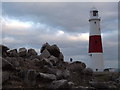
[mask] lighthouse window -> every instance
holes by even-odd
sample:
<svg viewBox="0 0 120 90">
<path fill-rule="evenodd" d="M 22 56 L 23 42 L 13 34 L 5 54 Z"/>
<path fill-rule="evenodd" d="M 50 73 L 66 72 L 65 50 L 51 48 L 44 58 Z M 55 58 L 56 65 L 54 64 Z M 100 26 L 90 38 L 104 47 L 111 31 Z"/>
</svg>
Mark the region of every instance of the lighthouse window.
<svg viewBox="0 0 120 90">
<path fill-rule="evenodd" d="M 93 23 L 96 24 L 96 22 Z"/>
<path fill-rule="evenodd" d="M 97 16 L 97 12 L 99 11 L 93 11 L 93 16 Z"/>
</svg>

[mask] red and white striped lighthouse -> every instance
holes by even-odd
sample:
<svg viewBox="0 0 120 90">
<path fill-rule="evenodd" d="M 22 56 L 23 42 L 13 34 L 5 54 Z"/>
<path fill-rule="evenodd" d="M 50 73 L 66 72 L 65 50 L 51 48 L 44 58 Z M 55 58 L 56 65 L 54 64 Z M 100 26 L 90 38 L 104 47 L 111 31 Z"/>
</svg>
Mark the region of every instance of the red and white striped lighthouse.
<svg viewBox="0 0 120 90">
<path fill-rule="evenodd" d="M 100 23 L 100 19 L 98 15 L 98 10 L 96 8 L 92 8 L 90 11 L 90 20 L 89 18 L 90 27 L 89 42 L 89 51 L 88 51 L 91 62 L 91 68 L 95 71 L 103 71 L 104 67 L 103 60 L 103 54 L 102 41 L 101 36 Z"/>
</svg>

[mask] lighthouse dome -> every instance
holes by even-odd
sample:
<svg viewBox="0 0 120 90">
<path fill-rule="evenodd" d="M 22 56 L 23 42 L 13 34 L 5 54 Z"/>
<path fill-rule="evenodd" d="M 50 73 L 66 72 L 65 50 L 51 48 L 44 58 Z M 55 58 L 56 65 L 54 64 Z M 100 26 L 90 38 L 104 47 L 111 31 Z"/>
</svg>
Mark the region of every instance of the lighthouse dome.
<svg viewBox="0 0 120 90">
<path fill-rule="evenodd" d="M 89 10 L 92 11 L 99 11 L 94 7 L 93 7 Z"/>
</svg>

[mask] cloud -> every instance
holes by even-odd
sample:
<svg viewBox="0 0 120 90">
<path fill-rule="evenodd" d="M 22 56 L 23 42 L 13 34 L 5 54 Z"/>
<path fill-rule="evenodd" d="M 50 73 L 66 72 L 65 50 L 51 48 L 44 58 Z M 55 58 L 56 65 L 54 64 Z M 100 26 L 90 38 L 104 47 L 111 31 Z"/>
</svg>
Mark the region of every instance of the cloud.
<svg viewBox="0 0 120 90">
<path fill-rule="evenodd" d="M 99 12 L 99 16 L 101 17 L 101 27 L 103 39 L 103 44 L 104 56 L 106 67 L 110 63 L 114 61 L 116 62 L 118 58 L 117 59 L 118 55 L 117 49 L 118 45 L 117 46 L 118 41 L 117 36 L 118 31 L 117 24 L 118 20 L 117 19 L 117 3 L 113 2 L 109 3 L 88 2 L 78 3 L 73 2 L 65 3 L 67 2 L 55 3 L 45 3 L 41 2 L 37 3 L 33 2 L 33 3 L 28 2 L 24 2 L 18 3 L 17 2 L 11 3 L 7 2 L 3 2 L 2 8 L 3 10 L 2 24 L 3 36 L 2 35 L 3 40 L 3 44 L 7 45 L 11 48 L 17 48 L 21 47 L 34 48 L 39 52 L 39 50 L 44 43 L 47 42 L 51 44 L 56 44 L 59 46 L 65 57 L 65 60 L 69 61 L 70 56 L 71 57 L 75 60 L 80 60 L 87 63 L 87 65 L 89 65 L 88 52 L 89 30 L 89 23 L 88 21 L 90 8 L 94 6 L 98 8 Z M 110 66 L 112 67 L 116 65 L 116 64 L 112 63 L 115 64 Z"/>
</svg>

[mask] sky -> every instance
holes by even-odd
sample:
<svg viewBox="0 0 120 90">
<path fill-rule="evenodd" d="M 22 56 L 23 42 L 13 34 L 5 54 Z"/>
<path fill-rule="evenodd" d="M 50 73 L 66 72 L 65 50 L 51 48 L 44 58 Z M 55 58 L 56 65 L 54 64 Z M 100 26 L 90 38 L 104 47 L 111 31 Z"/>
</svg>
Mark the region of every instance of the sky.
<svg viewBox="0 0 120 90">
<path fill-rule="evenodd" d="M 103 49 L 103 53 L 105 68 L 117 68 L 118 66 L 118 3 L 116 2 L 2 2 L 2 18 L 1 16 L 2 22 L 2 35 L 0 43 L 6 45 L 11 49 L 23 47 L 30 48 L 34 48 L 40 55 L 40 49 L 42 45 L 47 41 L 50 45 L 57 44 L 64 56 L 65 61 L 69 61 L 70 58 L 73 58 L 73 61 L 81 61 L 86 63 L 89 68 L 90 64 L 90 61 L 88 57 L 88 52 L 89 32 L 89 16 L 90 10 L 93 6 L 97 8 L 99 12 L 99 16 L 101 17 L 101 29 L 102 37 Z"/>
</svg>

